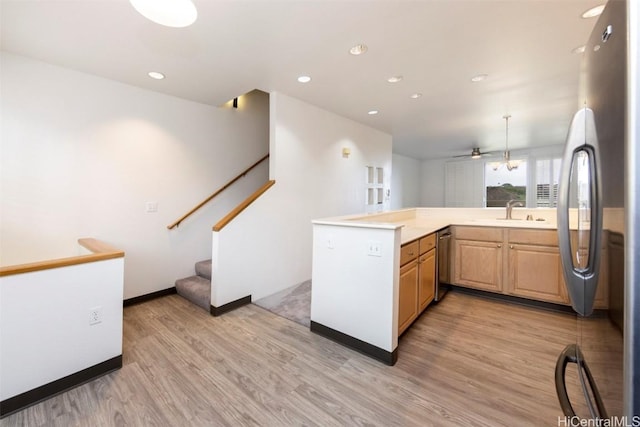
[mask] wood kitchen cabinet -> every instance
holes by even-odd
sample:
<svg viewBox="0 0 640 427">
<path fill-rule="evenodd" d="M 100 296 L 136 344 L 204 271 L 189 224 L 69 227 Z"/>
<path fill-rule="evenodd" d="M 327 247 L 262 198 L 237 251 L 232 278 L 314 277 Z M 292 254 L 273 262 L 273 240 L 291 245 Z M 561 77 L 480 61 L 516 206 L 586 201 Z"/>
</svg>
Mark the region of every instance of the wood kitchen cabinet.
<svg viewBox="0 0 640 427">
<path fill-rule="evenodd" d="M 502 292 L 503 284 L 503 232 L 501 228 L 477 227 L 454 227 L 454 283 L 458 285 L 496 292 Z"/>
<path fill-rule="evenodd" d="M 418 316 L 418 300 L 419 270 L 418 266 L 419 246 L 418 240 L 401 246 L 401 262 L 399 284 L 398 313 L 398 335 L 405 331 L 409 326 Z"/>
<path fill-rule="evenodd" d="M 564 279 L 562 265 L 558 245 L 557 230 L 511 229 L 506 231 L 507 237 L 506 251 L 508 251 L 507 280 L 506 293 L 512 295 L 543 301 L 564 304 L 569 304 L 569 298 Z"/>
<path fill-rule="evenodd" d="M 435 233 L 401 246 L 399 289 L 398 324 L 398 335 L 403 333 L 433 300 L 435 295 L 436 265 L 436 235 Z"/>
<path fill-rule="evenodd" d="M 399 335 L 406 330 L 409 326 L 418 316 L 418 260 L 414 259 L 400 268 L 399 290 L 398 323 L 398 333 Z"/>
<path fill-rule="evenodd" d="M 419 245 L 420 253 L 419 262 L 418 308 L 419 314 L 433 301 L 435 294 L 436 268 L 436 234 L 434 233 L 421 239 Z"/>
<path fill-rule="evenodd" d="M 494 292 L 541 301 L 569 305 L 570 301 L 564 278 L 558 243 L 557 230 L 516 228 L 480 227 L 459 226 L 454 228 L 454 284 Z M 594 306 L 598 309 L 607 308 L 609 303 L 607 236 L 605 231 L 603 241 L 599 281 Z"/>
</svg>

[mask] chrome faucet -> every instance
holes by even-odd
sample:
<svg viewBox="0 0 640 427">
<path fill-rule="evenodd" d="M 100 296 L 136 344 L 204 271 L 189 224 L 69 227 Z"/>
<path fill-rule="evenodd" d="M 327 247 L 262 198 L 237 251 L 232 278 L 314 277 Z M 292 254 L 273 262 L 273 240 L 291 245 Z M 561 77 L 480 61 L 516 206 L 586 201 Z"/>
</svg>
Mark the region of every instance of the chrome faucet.
<svg viewBox="0 0 640 427">
<path fill-rule="evenodd" d="M 506 219 L 511 221 L 512 217 L 512 211 L 513 207 L 523 207 L 524 205 L 521 201 L 513 200 L 514 199 L 507 201 L 506 208 Z"/>
</svg>

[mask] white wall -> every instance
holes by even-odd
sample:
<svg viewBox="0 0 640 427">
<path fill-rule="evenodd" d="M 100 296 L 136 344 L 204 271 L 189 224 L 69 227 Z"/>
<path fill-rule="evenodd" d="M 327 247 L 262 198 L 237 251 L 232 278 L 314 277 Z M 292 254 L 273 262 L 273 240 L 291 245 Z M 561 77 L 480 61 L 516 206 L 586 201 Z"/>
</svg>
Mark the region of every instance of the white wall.
<svg viewBox="0 0 640 427">
<path fill-rule="evenodd" d="M 4 400 L 116 357 L 122 354 L 122 311 L 124 258 L 117 258 L 108 260 L 0 277 L 0 400 Z M 101 308 L 102 322 L 94 325 L 89 325 L 89 310 L 97 307 Z"/>
<path fill-rule="evenodd" d="M 1 175 L 0 264 L 8 265 L 67 256 L 74 253 L 74 240 L 83 237 L 94 237 L 126 251 L 125 288 L 124 297 L 129 298 L 172 287 L 176 279 L 193 274 L 194 262 L 210 257 L 211 226 L 240 200 L 266 181 L 268 166 L 266 161 L 259 170 L 238 182 L 232 192 L 225 194 L 182 224 L 179 229 L 170 231 L 165 228 L 218 188 L 268 152 L 268 94 L 254 92 L 241 98 L 239 109 L 213 107 L 160 94 L 3 52 L 1 80 L 2 94 L 0 104 L 2 120 L 0 162 Z M 145 213 L 146 202 L 158 202 L 158 213 Z"/>
<path fill-rule="evenodd" d="M 433 160 L 426 160 L 421 163 L 421 193 L 420 206 L 427 207 L 441 207 L 445 206 L 445 161 L 441 159 L 437 159 Z"/>
<path fill-rule="evenodd" d="M 391 136 L 279 93 L 272 93 L 270 97 L 271 139 L 270 175 L 277 183 L 219 233 L 214 233 L 214 248 L 212 304 L 217 307 L 252 293 L 255 300 L 311 278 L 312 241 L 312 219 L 347 214 L 362 213 L 365 209 L 365 173 L 367 165 L 380 166 L 391 172 L 392 165 Z M 342 147 L 350 148 L 351 154 L 347 159 L 342 156 Z"/>
<path fill-rule="evenodd" d="M 421 206 L 421 188 L 424 184 L 421 175 L 421 164 L 419 160 L 398 154 L 393 154 L 392 159 L 392 164 L 393 174 L 391 178 L 391 209 L 394 210 Z"/>
</svg>

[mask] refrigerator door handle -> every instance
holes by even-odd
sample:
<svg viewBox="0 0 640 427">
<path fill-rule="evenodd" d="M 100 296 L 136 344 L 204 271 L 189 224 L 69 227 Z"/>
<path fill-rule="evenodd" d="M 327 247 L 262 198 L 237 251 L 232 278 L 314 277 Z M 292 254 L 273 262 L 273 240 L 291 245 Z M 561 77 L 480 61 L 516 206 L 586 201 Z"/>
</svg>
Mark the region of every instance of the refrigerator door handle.
<svg viewBox="0 0 640 427">
<path fill-rule="evenodd" d="M 564 277 L 573 308 L 579 315 L 586 316 L 592 314 L 599 273 L 602 233 L 602 199 L 600 165 L 594 115 L 592 110 L 584 107 L 575 114 L 570 126 L 562 162 L 560 182 L 558 197 L 557 220 L 559 247 Z M 569 215 L 570 203 L 569 198 L 575 155 L 580 152 L 584 152 L 588 155 L 589 169 L 589 195 L 590 207 L 584 212 L 588 214 L 589 240 L 589 252 L 587 256 L 588 262 L 586 268 L 576 268 L 573 263 Z M 583 257 L 577 247 L 576 256 L 578 260 L 583 261 Z M 585 224 L 575 224 L 579 227 Z M 580 222 L 585 218 L 578 218 Z M 573 209 L 584 209 L 581 207 Z"/>
<path fill-rule="evenodd" d="M 568 417 L 574 417 L 576 414 L 572 406 L 567 392 L 565 379 L 566 375 L 566 370 L 568 363 L 576 363 L 575 350 L 570 348 L 576 345 L 568 345 L 559 356 L 556 363 L 555 374 L 555 385 L 558 398 L 563 414 Z"/>
<path fill-rule="evenodd" d="M 590 370 L 579 348 L 575 343 L 567 346 L 559 356 L 557 360 L 555 371 L 555 383 L 557 395 L 564 415 L 568 417 L 575 417 L 576 413 L 571 404 L 566 387 L 566 370 L 568 363 L 576 363 L 581 370 L 585 373 L 588 384 L 595 401 L 595 409 L 591 400 L 590 393 L 584 387 L 587 386 L 583 384 L 583 391 L 587 404 L 591 413 L 592 418 L 609 419 L 603 402 L 600 394 Z"/>
</svg>

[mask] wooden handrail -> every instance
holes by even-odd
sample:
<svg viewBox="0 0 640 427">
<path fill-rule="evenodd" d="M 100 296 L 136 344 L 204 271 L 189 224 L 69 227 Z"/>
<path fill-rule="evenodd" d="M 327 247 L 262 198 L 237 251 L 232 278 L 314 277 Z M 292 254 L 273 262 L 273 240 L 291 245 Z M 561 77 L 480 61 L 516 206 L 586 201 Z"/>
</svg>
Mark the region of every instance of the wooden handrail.
<svg viewBox="0 0 640 427">
<path fill-rule="evenodd" d="M 167 226 L 168 229 L 172 229 L 178 226 L 185 219 L 191 215 L 226 189 L 238 180 L 244 176 L 250 171 L 269 157 L 269 153 L 262 158 L 250 166 L 237 176 L 223 186 L 184 215 L 179 219 L 173 223 Z"/>
<path fill-rule="evenodd" d="M 275 184 L 275 180 L 270 180 L 255 192 L 242 202 L 228 214 L 216 223 L 213 227 L 213 231 L 219 232 L 223 228 L 258 198 L 272 186 Z"/>
<path fill-rule="evenodd" d="M 83 238 L 78 240 L 79 244 L 93 253 L 90 254 L 77 256 L 16 265 L 0 267 L 0 277 L 24 273 L 44 270 L 99 261 L 124 257 L 124 251 L 114 248 L 105 243 L 93 238 Z"/>
</svg>

